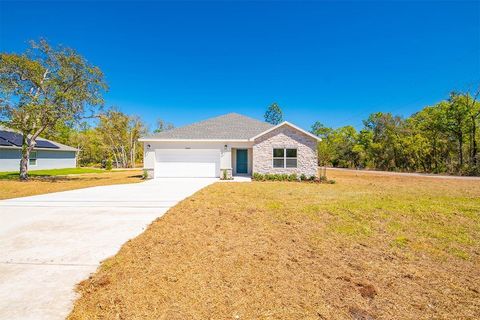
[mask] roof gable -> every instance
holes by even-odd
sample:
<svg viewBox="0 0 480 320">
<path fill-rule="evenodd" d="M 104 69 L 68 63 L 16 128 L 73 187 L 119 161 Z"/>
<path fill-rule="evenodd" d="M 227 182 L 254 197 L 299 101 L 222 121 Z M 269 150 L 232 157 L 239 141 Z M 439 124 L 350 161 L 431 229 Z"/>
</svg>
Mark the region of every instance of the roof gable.
<svg viewBox="0 0 480 320">
<path fill-rule="evenodd" d="M 284 121 L 284 122 L 272 127 L 251 138 L 253 140 L 258 138 L 266 134 L 279 128 L 284 126 L 288 126 L 298 131 L 311 138 L 315 140 L 321 141 L 323 140 L 319 137 L 309 132 L 286 121 Z"/>
</svg>

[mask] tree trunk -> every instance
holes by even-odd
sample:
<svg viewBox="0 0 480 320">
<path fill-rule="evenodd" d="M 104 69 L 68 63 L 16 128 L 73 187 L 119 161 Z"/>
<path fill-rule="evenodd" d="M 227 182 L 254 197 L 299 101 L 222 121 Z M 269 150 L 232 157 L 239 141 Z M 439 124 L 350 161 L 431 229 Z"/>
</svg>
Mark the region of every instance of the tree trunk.
<svg viewBox="0 0 480 320">
<path fill-rule="evenodd" d="M 129 134 L 129 151 L 127 156 L 129 161 L 129 167 L 133 167 L 133 156 L 132 156 L 134 151 L 133 140 L 134 129 L 131 129 L 130 133 Z"/>
<path fill-rule="evenodd" d="M 131 154 L 131 159 L 132 167 L 135 168 L 136 152 L 136 144 L 134 141 L 133 144 Z"/>
<path fill-rule="evenodd" d="M 125 150 L 124 145 L 120 145 L 119 149 L 120 163 L 120 164 L 122 168 L 126 168 L 126 164 L 127 162 Z"/>
<path fill-rule="evenodd" d="M 459 141 L 459 159 L 460 171 L 463 167 L 463 136 L 461 132 L 460 133 L 458 137 Z"/>
<path fill-rule="evenodd" d="M 476 121 L 475 117 L 472 117 L 472 139 L 471 137 L 472 145 L 472 149 L 471 158 L 473 166 L 476 167 L 477 163 L 477 152 L 476 133 Z"/>
<path fill-rule="evenodd" d="M 28 140 L 28 135 L 24 134 L 22 136 L 22 155 L 20 163 L 20 180 L 24 181 L 28 180 L 28 168 L 30 152 L 32 151 L 36 144 L 36 140 L 40 134 L 44 131 L 49 124 L 48 123 L 37 129 L 37 130 L 30 138 L 30 143 Z"/>
<path fill-rule="evenodd" d="M 20 163 L 20 180 L 25 181 L 29 180 L 28 179 L 28 166 L 30 149 L 28 145 L 28 140 L 26 135 L 22 135 L 22 155 Z"/>
<path fill-rule="evenodd" d="M 116 168 L 120 167 L 119 166 L 118 160 L 116 152 L 114 148 L 112 148 L 112 152 L 114 159 L 115 165 L 116 163 Z"/>
</svg>

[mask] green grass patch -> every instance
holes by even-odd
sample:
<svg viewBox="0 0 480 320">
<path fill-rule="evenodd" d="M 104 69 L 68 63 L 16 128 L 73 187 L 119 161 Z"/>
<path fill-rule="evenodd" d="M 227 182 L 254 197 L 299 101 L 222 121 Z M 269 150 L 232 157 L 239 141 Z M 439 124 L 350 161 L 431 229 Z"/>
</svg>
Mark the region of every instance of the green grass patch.
<svg viewBox="0 0 480 320">
<path fill-rule="evenodd" d="M 106 172 L 105 170 L 93 168 L 65 168 L 63 169 L 37 170 L 33 170 L 28 172 L 29 177 L 42 177 L 57 176 L 61 176 L 75 174 L 100 173 Z M 19 179 L 19 174 L 18 170 L 13 172 L 0 172 L 0 179 Z"/>
<path fill-rule="evenodd" d="M 398 236 L 392 241 L 391 245 L 395 247 L 403 248 L 407 246 L 409 242 L 409 239 L 407 237 L 403 236 Z"/>
</svg>

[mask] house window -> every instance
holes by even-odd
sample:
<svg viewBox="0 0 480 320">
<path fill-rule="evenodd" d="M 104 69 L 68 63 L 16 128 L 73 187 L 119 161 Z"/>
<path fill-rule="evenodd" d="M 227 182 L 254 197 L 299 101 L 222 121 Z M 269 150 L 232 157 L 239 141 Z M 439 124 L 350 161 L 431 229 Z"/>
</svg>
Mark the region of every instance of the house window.
<svg viewBox="0 0 480 320">
<path fill-rule="evenodd" d="M 285 149 L 273 149 L 273 167 L 276 168 L 284 168 L 285 160 Z"/>
<path fill-rule="evenodd" d="M 29 155 L 29 165 L 32 166 L 36 166 L 37 164 L 37 152 L 35 151 L 31 151 Z"/>
<path fill-rule="evenodd" d="M 289 148 L 274 148 L 273 151 L 273 167 L 276 168 L 296 168 L 297 166 L 297 149 Z"/>
</svg>

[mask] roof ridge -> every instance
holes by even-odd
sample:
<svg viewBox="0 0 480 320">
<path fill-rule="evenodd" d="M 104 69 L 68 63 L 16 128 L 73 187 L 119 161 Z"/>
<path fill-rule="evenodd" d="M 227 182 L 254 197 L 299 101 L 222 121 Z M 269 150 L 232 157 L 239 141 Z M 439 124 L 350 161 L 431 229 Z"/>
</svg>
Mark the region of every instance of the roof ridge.
<svg viewBox="0 0 480 320">
<path fill-rule="evenodd" d="M 173 139 L 177 138 L 200 139 L 203 137 L 206 139 L 248 139 L 274 126 L 273 125 L 245 115 L 234 112 L 231 112 L 195 122 L 176 128 L 157 133 L 147 137 L 155 139 L 162 138 Z"/>
<path fill-rule="evenodd" d="M 228 113 L 219 115 L 209 118 L 190 123 L 185 125 L 168 130 L 168 131 L 172 131 L 178 129 L 180 129 L 200 124 L 207 122 L 210 122 L 216 119 L 223 118 L 234 115 L 249 119 L 250 120 L 256 121 L 260 123 L 265 123 L 266 125 L 266 122 L 238 113 L 234 112 L 230 112 Z"/>
</svg>

